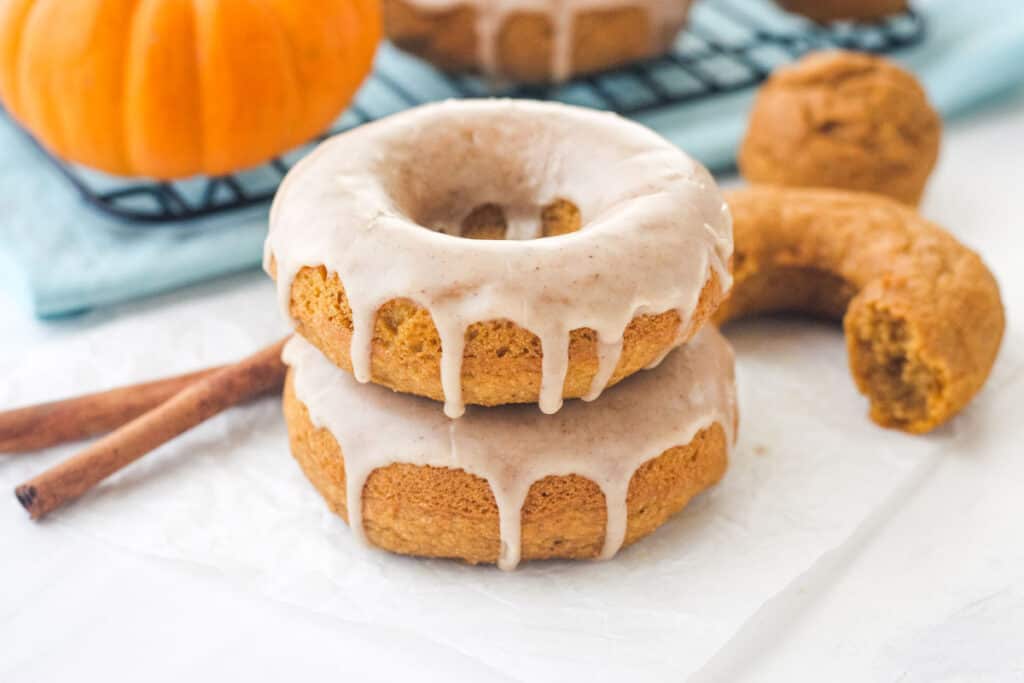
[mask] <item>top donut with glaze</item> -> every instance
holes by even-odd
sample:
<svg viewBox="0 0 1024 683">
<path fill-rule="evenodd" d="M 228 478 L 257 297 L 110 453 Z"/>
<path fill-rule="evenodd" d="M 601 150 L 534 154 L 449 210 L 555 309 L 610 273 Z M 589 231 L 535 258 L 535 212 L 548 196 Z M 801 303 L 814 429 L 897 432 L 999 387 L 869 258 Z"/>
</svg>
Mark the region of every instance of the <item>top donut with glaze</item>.
<svg viewBox="0 0 1024 683">
<path fill-rule="evenodd" d="M 714 311 L 731 285 L 732 222 L 722 196 L 706 170 L 660 136 L 616 115 L 550 103 L 496 100 L 431 104 L 359 128 L 328 141 L 296 166 L 282 185 L 272 209 L 264 266 L 276 279 L 281 307 L 295 320 L 297 330 L 358 379 L 445 401 L 448 415 L 461 415 L 464 400 L 487 405 L 538 401 L 543 412 L 558 411 L 563 397 L 596 397 L 605 386 L 655 361 L 694 333 Z M 506 239 L 466 239 L 466 234 Z"/>
</svg>

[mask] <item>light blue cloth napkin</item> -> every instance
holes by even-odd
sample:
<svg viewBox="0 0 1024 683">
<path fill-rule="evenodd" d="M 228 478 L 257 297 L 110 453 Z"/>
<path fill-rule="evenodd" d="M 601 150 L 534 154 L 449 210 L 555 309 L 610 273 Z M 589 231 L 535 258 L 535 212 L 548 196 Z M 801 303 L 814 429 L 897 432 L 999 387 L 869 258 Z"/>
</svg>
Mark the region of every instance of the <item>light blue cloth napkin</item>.
<svg viewBox="0 0 1024 683">
<path fill-rule="evenodd" d="M 142 228 L 112 220 L 86 205 L 77 193 L 7 119 L 0 117 L 0 282 L 23 293 L 26 304 L 40 317 L 57 316 L 152 294 L 259 265 L 266 228 L 267 207 L 258 208 L 186 224 Z M 1024 15 L 1019 0 L 933 0 L 920 7 L 927 21 L 927 40 L 895 56 L 922 77 L 933 102 L 946 118 L 961 114 L 1024 83 Z M 732 167 L 736 149 L 753 93 L 743 92 L 638 117 L 715 170 Z M 380 65 L 430 96 L 431 72 L 416 61 L 385 48 L 380 57 Z M 360 95 L 359 102 L 375 114 L 398 109 L 399 103 L 389 102 L 370 85 Z"/>
</svg>

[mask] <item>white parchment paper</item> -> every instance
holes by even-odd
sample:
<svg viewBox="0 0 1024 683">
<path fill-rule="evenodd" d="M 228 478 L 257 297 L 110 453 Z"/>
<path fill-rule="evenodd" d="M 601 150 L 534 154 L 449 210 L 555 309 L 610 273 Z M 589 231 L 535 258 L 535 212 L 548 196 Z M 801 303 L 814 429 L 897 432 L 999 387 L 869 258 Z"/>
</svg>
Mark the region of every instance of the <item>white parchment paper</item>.
<svg viewBox="0 0 1024 683">
<path fill-rule="evenodd" d="M 669 679 L 700 669 L 767 605 L 810 572 L 836 572 L 865 535 L 971 430 L 972 421 L 991 409 L 986 397 L 950 426 L 922 439 L 880 429 L 867 420 L 865 403 L 848 378 L 842 334 L 828 325 L 787 320 L 738 324 L 726 331 L 737 350 L 741 408 L 740 440 L 725 479 L 652 536 L 607 562 L 528 564 L 513 573 L 443 561 L 403 558 L 356 546 L 344 523 L 329 513 L 290 456 L 276 398 L 231 411 L 143 459 L 41 525 L 13 519 L 15 505 L 3 510 L 5 527 L 13 528 L 26 553 L 55 552 L 57 531 L 152 558 L 213 569 L 238 588 L 352 625 L 374 638 L 418 641 L 459 654 L 481 671 L 512 680 L 562 681 L 586 671 L 590 680 Z M 4 362 L 0 403 L 8 405 L 172 373 L 240 357 L 285 332 L 273 306 L 271 287 L 260 283 L 198 301 L 168 299 L 158 312 L 108 320 Z M 74 450 L 67 448 L 0 461 L 0 488 L 8 489 Z M 1007 345 L 986 395 L 996 395 L 1022 368 L 1017 343 Z M 18 581 L 18 557 L 0 571 Z"/>
</svg>

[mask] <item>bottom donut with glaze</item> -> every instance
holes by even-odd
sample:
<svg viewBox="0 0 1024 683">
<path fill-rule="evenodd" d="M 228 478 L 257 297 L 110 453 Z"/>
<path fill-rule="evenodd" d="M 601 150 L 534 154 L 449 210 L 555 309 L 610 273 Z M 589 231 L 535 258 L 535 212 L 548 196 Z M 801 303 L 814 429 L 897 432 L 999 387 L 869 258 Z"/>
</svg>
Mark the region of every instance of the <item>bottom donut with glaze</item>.
<svg viewBox="0 0 1024 683">
<path fill-rule="evenodd" d="M 724 474 L 737 422 L 732 350 L 717 330 L 709 327 L 653 370 L 636 375 L 591 404 L 572 400 L 557 415 L 545 416 L 535 406 L 471 407 L 460 420 L 447 419 L 438 403 L 359 383 L 297 335 L 286 348 L 284 358 L 290 367 L 283 405 L 294 457 L 333 511 L 347 520 L 356 536 L 384 549 L 403 554 L 460 559 L 472 563 L 493 563 L 510 570 L 522 559 L 581 559 L 613 556 L 619 548 L 649 534 Z"/>
</svg>

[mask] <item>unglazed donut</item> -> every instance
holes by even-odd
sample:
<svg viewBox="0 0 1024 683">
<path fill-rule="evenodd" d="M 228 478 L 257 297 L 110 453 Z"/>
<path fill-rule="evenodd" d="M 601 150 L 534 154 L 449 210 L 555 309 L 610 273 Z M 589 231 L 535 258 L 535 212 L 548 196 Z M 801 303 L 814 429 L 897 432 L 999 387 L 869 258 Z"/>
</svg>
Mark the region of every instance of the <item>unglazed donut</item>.
<svg viewBox="0 0 1024 683">
<path fill-rule="evenodd" d="M 1006 322 L 997 282 L 978 256 L 945 231 L 901 203 L 873 194 L 814 189 L 754 187 L 729 193 L 727 199 L 735 219 L 735 285 L 730 298 L 716 314 L 719 322 L 761 312 L 796 311 L 843 319 L 851 371 L 860 391 L 870 399 L 872 419 L 881 425 L 920 434 L 932 430 L 960 411 L 983 386 L 995 361 Z"/>
<path fill-rule="evenodd" d="M 457 558 L 473 563 L 496 563 L 508 570 L 524 559 L 612 557 L 620 547 L 652 532 L 700 491 L 718 481 L 724 472 L 737 421 L 732 349 L 713 326 L 709 326 L 653 371 L 639 374 L 591 404 L 573 402 L 555 416 L 545 416 L 528 406 L 471 409 L 458 421 L 445 417 L 436 403 L 373 386 L 361 386 L 297 334 L 288 344 L 283 357 L 290 367 L 283 399 L 293 455 L 332 509 L 348 521 L 356 537 L 393 552 L 423 556 Z"/>
<path fill-rule="evenodd" d="M 730 286 L 731 223 L 727 208 L 711 176 L 700 165 L 650 130 L 614 115 L 549 103 L 480 100 L 429 105 L 362 127 L 328 141 L 297 165 L 281 186 L 271 212 L 265 267 L 276 278 L 280 304 L 302 335 L 357 379 L 444 401 L 449 416 L 460 416 L 465 402 L 486 405 L 537 401 L 544 412 L 557 412 L 564 397 L 596 398 L 606 387 L 655 362 L 694 334 L 715 310 Z M 507 239 L 467 239 L 464 235 Z"/>
<path fill-rule="evenodd" d="M 489 76 L 527 82 L 563 81 L 575 75 L 599 71 L 664 53 L 671 47 L 686 18 L 692 0 L 383 0 L 386 33 L 396 45 L 431 62 L 446 71 L 479 71 Z"/>
<path fill-rule="evenodd" d="M 942 125 L 939 115 L 931 106 L 924 90 L 913 75 L 885 58 L 855 52 L 827 51 L 812 54 L 794 64 L 778 69 L 758 91 L 738 160 L 741 172 L 750 182 L 805 187 L 827 187 L 884 194 L 909 204 L 917 204 L 938 158 Z"/>
</svg>

